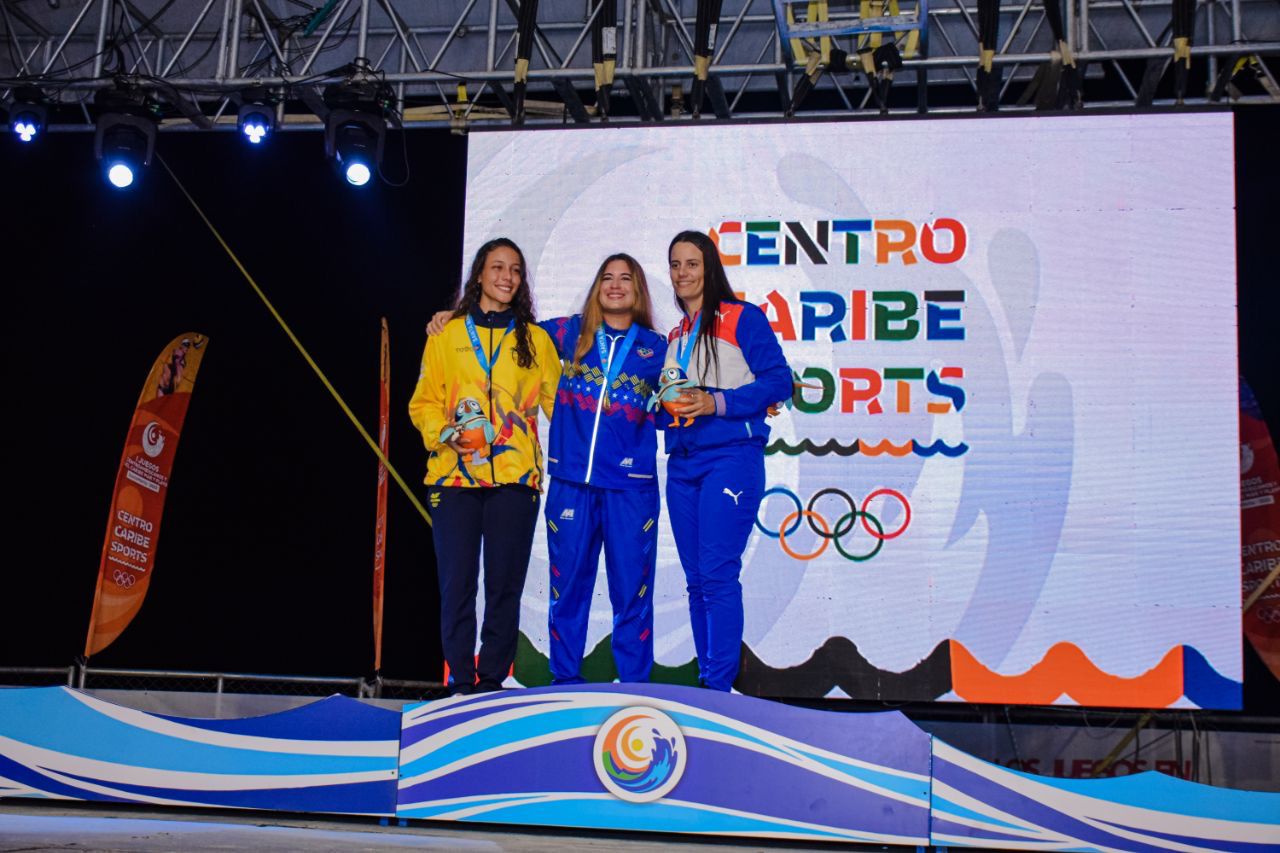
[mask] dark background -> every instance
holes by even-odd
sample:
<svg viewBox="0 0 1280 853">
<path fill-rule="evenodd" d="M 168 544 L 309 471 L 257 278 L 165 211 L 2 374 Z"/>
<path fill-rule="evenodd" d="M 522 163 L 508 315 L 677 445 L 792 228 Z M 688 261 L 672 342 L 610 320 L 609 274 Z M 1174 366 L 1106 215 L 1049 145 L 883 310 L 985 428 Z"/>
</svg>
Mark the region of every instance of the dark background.
<svg viewBox="0 0 1280 853">
<path fill-rule="evenodd" d="M 145 374 L 165 343 L 183 331 L 210 336 L 176 460 L 149 598 L 130 628 L 92 663 L 131 668 L 354 676 L 372 672 L 371 583 L 376 460 L 157 162 L 128 193 L 113 190 L 101 179 L 88 133 L 58 133 L 28 147 L 0 138 L 0 274 L 5 302 L 2 327 L 6 488 L 4 523 L 5 582 L 0 588 L 0 666 L 65 666 L 82 652 L 111 494 L 125 432 Z M 371 433 L 376 428 L 379 316 L 388 317 L 392 347 L 391 459 L 409 483 L 420 484 L 426 453 L 404 410 L 417 376 L 426 318 L 451 302 L 461 266 L 466 138 L 420 129 L 388 139 L 387 170 L 401 173 L 401 143 L 412 171 L 408 186 L 349 187 L 331 170 L 317 132 L 281 132 L 259 151 L 228 134 L 163 133 L 157 151 L 171 165 Z M 1280 128 L 1280 107 L 1237 110 L 1238 239 L 1241 364 L 1276 435 L 1280 435 L 1280 387 L 1274 343 L 1280 307 L 1274 252 L 1280 173 L 1272 159 Z M 434 566 L 429 529 L 391 483 L 383 671 L 387 677 L 437 681 L 441 673 Z M 1278 685 L 1246 644 L 1246 710 L 1272 714 L 1280 704 Z"/>
</svg>

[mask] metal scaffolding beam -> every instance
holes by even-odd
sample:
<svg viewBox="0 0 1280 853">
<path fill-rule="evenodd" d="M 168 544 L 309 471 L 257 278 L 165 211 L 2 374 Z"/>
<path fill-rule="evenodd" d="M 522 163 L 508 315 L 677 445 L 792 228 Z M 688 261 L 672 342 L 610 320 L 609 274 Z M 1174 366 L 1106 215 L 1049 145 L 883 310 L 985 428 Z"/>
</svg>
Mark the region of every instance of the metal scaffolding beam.
<svg viewBox="0 0 1280 853">
<path fill-rule="evenodd" d="M 504 85 L 512 82 L 517 19 L 511 3 L 454 0 L 437 3 L 388 0 L 96 0 L 53 6 L 46 0 L 0 0 L 0 92 L 6 100 L 20 87 L 39 88 L 57 111 L 56 129 L 89 122 L 85 93 L 122 84 L 151 91 L 178 128 L 175 96 L 224 127 L 226 104 L 247 88 L 267 88 L 285 103 L 283 127 L 314 127 L 318 87 L 363 73 L 391 84 L 408 125 L 508 124 Z M 872 42 L 867 34 L 824 36 L 824 32 L 847 30 L 859 7 L 831 1 L 821 21 L 794 28 L 814 37 L 781 41 L 773 0 L 724 0 L 711 74 L 726 94 L 729 118 L 781 116 L 806 67 L 792 55 L 819 52 L 819 40 L 852 56 Z M 1066 3 L 1066 43 L 1085 80 L 1084 108 L 1162 106 L 1173 102 L 1164 89 L 1144 99 L 1144 78 L 1160 75 L 1173 58 L 1172 0 L 1076 0 Z M 608 122 L 688 119 L 682 99 L 694 75 L 689 36 L 695 25 L 695 0 L 613 0 L 621 4 L 614 103 Z M 1190 55 L 1195 89 L 1184 102 L 1280 103 L 1280 7 L 1272 0 L 1199 0 Z M 582 49 L 593 29 L 590 0 L 541 0 L 530 67 L 526 126 L 605 119 L 595 111 L 596 84 L 591 51 Z M 893 93 L 911 92 L 888 102 L 888 112 L 971 112 L 978 104 L 974 73 L 979 65 L 977 10 L 968 0 L 937 0 L 927 8 L 927 52 L 908 50 L 893 79 Z M 999 7 L 999 42 L 991 64 L 1003 73 L 1001 109 L 1032 109 L 1027 93 L 1038 69 L 1062 60 L 1040 0 L 1010 0 Z M 873 94 L 874 76 L 850 65 L 821 76 L 797 116 L 879 114 Z M 905 32 L 881 35 L 906 47 Z"/>
</svg>

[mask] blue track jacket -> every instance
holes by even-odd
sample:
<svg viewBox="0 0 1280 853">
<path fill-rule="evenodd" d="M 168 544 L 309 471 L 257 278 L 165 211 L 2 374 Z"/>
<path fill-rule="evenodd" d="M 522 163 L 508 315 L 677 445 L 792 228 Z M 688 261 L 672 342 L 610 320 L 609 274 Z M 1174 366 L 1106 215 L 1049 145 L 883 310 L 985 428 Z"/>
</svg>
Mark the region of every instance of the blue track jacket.
<svg viewBox="0 0 1280 853">
<path fill-rule="evenodd" d="M 718 373 L 714 361 L 705 368 L 701 341 L 695 343 L 696 329 L 687 317 L 669 334 L 666 366 L 678 366 L 677 353 L 682 343 L 695 346 L 688 364 L 688 376 L 716 398 L 716 415 L 697 417 L 690 426 L 671 426 L 672 418 L 663 411 L 658 411 L 658 426 L 665 430 L 665 448 L 668 453 L 688 454 L 699 449 L 741 443 L 766 444 L 770 430 L 766 423 L 767 409 L 771 404 L 791 399 L 793 391 L 792 375 L 776 337 L 763 311 L 753 304 L 725 300 L 721 305 L 715 344 L 719 362 Z"/>
<path fill-rule="evenodd" d="M 636 337 L 619 368 L 607 396 L 607 405 L 601 405 L 601 392 L 607 371 L 594 342 L 579 365 L 572 362 L 582 323 L 580 314 L 539 323 L 555 342 L 563 367 L 551 423 L 547 461 L 550 477 L 611 489 L 656 488 L 656 434 L 653 414 L 646 411 L 647 400 L 657 387 L 668 345 L 661 334 L 638 326 Z M 613 356 L 619 354 L 627 334 L 605 327 L 606 345 Z"/>
</svg>

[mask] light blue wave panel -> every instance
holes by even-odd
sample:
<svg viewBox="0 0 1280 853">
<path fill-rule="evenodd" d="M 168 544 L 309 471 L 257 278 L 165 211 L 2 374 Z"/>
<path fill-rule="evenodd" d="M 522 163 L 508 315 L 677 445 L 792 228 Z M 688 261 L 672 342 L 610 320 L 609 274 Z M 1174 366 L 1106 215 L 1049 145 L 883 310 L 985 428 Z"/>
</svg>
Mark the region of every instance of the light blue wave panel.
<svg viewBox="0 0 1280 853">
<path fill-rule="evenodd" d="M 579 685 L 460 697 L 405 708 L 397 814 L 401 817 L 545 826 L 850 841 L 917 845 L 928 842 L 930 737 L 897 713 L 847 714 L 800 709 L 747 697 L 667 685 Z"/>
<path fill-rule="evenodd" d="M 0 795 L 182 806 L 202 806 L 316 812 L 390 815 L 394 810 L 398 760 L 400 714 L 337 695 L 287 711 L 254 718 L 215 720 L 172 717 L 122 707 L 64 687 L 0 690 Z"/>
<path fill-rule="evenodd" d="M 1078 780 L 1044 777 L 1012 770 L 980 760 L 935 738 L 933 742 L 933 808 L 931 842 L 937 846 L 1056 850 L 1107 851 L 1280 851 L 1280 794 L 1233 790 L 1199 784 L 1152 772 L 1117 778 Z"/>
</svg>

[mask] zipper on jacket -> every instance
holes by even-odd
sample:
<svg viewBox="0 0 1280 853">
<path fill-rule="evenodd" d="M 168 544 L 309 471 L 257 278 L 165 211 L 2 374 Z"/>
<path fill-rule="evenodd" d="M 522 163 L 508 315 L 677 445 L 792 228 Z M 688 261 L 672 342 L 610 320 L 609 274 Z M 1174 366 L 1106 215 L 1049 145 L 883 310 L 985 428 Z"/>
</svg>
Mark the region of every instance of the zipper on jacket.
<svg viewBox="0 0 1280 853">
<path fill-rule="evenodd" d="M 610 340 L 610 346 L 608 354 L 608 362 L 602 366 L 604 371 L 604 380 L 600 394 L 598 398 L 592 434 L 589 448 L 588 465 L 584 481 L 589 485 L 593 468 L 595 450 L 604 399 L 608 391 L 608 376 L 618 337 L 613 335 Z"/>
<path fill-rule="evenodd" d="M 489 409 L 488 414 L 491 425 L 493 422 L 493 413 L 494 409 L 492 376 L 494 367 L 493 344 L 492 336 L 493 332 L 493 326 L 489 325 L 489 352 L 488 356 L 489 366 L 487 377 L 487 388 Z M 497 486 L 493 449 L 491 445 L 489 457 L 491 472 L 491 483 Z M 488 323 L 492 324 L 493 320 L 491 312 L 486 314 Z"/>
</svg>

